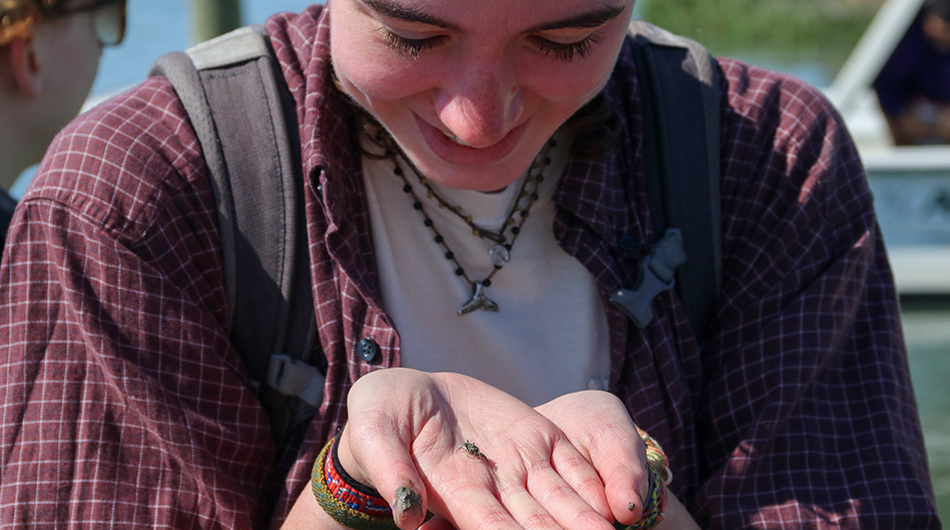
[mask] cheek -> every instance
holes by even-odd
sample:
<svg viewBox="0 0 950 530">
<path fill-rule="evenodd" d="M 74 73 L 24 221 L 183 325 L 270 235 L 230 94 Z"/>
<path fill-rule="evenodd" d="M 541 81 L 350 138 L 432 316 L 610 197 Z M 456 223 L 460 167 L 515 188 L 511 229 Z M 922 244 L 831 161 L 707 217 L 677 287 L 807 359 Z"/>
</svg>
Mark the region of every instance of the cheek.
<svg viewBox="0 0 950 530">
<path fill-rule="evenodd" d="M 612 62 L 609 67 L 599 66 L 589 66 L 565 67 L 550 69 L 542 75 L 536 75 L 530 85 L 526 85 L 526 95 L 529 99 L 533 96 L 540 105 L 557 108 L 560 117 L 565 119 L 596 96 L 605 85 L 612 71 Z"/>
<path fill-rule="evenodd" d="M 571 63 L 552 58 L 544 58 L 540 60 L 523 61 L 519 69 L 524 72 L 525 88 L 545 101 L 568 107 L 578 108 L 596 96 L 606 84 L 613 71 L 618 51 L 615 47 L 610 47 L 584 58 L 576 58 Z"/>
<path fill-rule="evenodd" d="M 366 99 L 362 103 L 378 104 L 402 99 L 424 90 L 427 85 L 420 75 L 416 75 L 415 69 L 410 68 L 400 69 L 393 69 L 391 64 L 386 64 L 385 61 L 368 60 L 339 64 L 334 57 L 334 62 L 337 74 L 350 94 L 358 99 Z"/>
<path fill-rule="evenodd" d="M 397 57 L 373 30 L 365 30 L 361 32 L 349 32 L 339 35 L 331 33 L 331 54 L 334 70 L 347 91 L 362 104 L 369 107 L 388 101 L 399 100 L 427 88 L 427 74 L 422 61 Z"/>
<path fill-rule="evenodd" d="M 54 126 L 62 127 L 77 114 L 89 93 L 95 79 L 102 50 L 96 39 L 91 20 L 83 16 L 72 16 L 44 25 L 45 34 L 36 36 L 43 39 L 44 45 L 42 50 L 38 50 L 41 71 L 43 88 L 51 105 L 49 114 L 56 117 Z"/>
</svg>

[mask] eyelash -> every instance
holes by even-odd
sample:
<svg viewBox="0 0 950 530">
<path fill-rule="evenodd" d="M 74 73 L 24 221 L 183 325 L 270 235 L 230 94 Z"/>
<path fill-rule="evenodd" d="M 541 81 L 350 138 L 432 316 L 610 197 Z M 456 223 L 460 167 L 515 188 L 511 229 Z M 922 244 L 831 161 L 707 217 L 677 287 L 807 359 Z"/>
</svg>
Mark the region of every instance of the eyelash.
<svg viewBox="0 0 950 530">
<path fill-rule="evenodd" d="M 552 55 L 557 58 L 566 62 L 570 62 L 574 59 L 576 55 L 582 58 L 587 56 L 591 50 L 593 44 L 597 43 L 600 39 L 600 35 L 596 33 L 592 34 L 580 41 L 566 44 L 558 43 L 538 37 L 530 37 L 536 47 L 543 53 L 547 55 Z"/>
<path fill-rule="evenodd" d="M 564 44 L 533 36 L 529 38 L 536 48 L 545 55 L 551 55 L 566 62 L 570 62 L 577 56 L 584 58 L 591 51 L 592 45 L 600 41 L 600 34 L 593 33 L 584 39 L 574 43 Z M 391 31 L 386 31 L 386 44 L 392 49 L 404 55 L 418 59 L 422 53 L 437 48 L 449 37 L 443 36 L 437 36 L 424 39 L 408 39 L 400 36 Z"/>
<path fill-rule="evenodd" d="M 435 48 L 442 44 L 447 37 L 443 36 L 437 36 L 424 39 L 408 39 L 400 36 L 390 31 L 386 31 L 386 43 L 392 49 L 404 55 L 417 59 L 424 52 Z"/>
</svg>

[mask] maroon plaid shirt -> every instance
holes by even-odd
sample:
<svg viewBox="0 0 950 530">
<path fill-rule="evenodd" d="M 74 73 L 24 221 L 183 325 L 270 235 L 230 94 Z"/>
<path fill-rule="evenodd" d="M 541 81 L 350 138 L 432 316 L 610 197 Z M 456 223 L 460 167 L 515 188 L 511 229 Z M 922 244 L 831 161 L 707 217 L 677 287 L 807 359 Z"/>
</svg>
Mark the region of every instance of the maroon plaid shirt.
<svg viewBox="0 0 950 530">
<path fill-rule="evenodd" d="M 318 5 L 300 16 L 275 16 L 267 25 L 297 105 L 301 134 L 312 273 L 321 346 L 329 364 L 323 409 L 306 434 L 296 462 L 285 481 L 275 477 L 275 451 L 265 413 L 247 386 L 247 375 L 225 332 L 227 316 L 212 194 L 198 142 L 172 89 L 163 78 L 154 78 L 79 118 L 56 140 L 15 216 L 0 272 L 0 392 L 2 453 L 0 515 L 4 527 L 229 528 L 276 527 L 307 482 L 309 468 L 323 441 L 346 421 L 345 394 L 354 380 L 369 371 L 400 364 L 399 336 L 381 307 L 358 155 L 349 141 L 347 106 L 328 77 L 327 21 Z M 724 282 L 714 320 L 715 334 L 701 355 L 681 303 L 668 292 L 656 302 L 656 320 L 642 332 L 608 304 L 612 359 L 611 390 L 623 399 L 634 419 L 666 447 L 676 479 L 671 486 L 702 525 L 711 528 L 938 528 L 935 508 L 899 323 L 893 283 L 860 162 L 839 118 L 817 92 L 798 81 L 725 59 L 722 166 Z M 644 181 L 639 97 L 629 49 L 624 49 L 605 94 L 619 113 L 624 132 L 621 149 L 598 163 L 571 161 L 559 185 L 554 231 L 563 248 L 591 270 L 605 294 L 634 281 L 637 262 L 653 241 Z M 364 337 L 373 337 L 383 352 L 371 365 L 353 352 Z M 641 243 L 630 252 L 619 247 L 626 235 Z"/>
</svg>

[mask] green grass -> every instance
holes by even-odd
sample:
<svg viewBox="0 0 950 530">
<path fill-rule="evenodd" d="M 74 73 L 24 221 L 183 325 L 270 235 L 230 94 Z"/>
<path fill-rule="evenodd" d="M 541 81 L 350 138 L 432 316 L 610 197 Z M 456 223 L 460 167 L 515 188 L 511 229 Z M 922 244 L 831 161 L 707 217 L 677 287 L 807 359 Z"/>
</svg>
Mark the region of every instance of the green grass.
<svg viewBox="0 0 950 530">
<path fill-rule="evenodd" d="M 754 54 L 791 55 L 814 58 L 829 62 L 843 62 L 873 19 L 881 0 L 869 0 L 845 3 L 831 0 L 640 0 L 640 17 L 675 33 L 698 40 L 717 55 Z"/>
</svg>

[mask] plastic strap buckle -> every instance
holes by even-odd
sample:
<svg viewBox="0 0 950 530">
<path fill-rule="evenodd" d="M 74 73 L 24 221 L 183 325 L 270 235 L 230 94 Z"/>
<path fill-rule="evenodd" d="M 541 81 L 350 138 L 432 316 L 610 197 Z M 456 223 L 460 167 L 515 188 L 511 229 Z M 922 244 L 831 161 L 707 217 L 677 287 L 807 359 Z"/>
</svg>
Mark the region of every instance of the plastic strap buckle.
<svg viewBox="0 0 950 530">
<path fill-rule="evenodd" d="M 273 354 L 270 359 L 267 381 L 268 386 L 284 395 L 296 397 L 314 408 L 319 408 L 322 401 L 325 378 L 318 368 L 284 354 Z"/>
<path fill-rule="evenodd" d="M 675 285 L 675 269 L 687 261 L 687 257 L 683 247 L 681 232 L 676 229 L 668 229 L 661 240 L 656 243 L 650 254 L 641 259 L 638 265 L 638 276 L 634 289 L 620 289 L 610 297 L 610 302 L 617 306 L 641 329 L 646 327 L 653 319 L 652 301 L 661 292 L 672 289 Z"/>
</svg>

